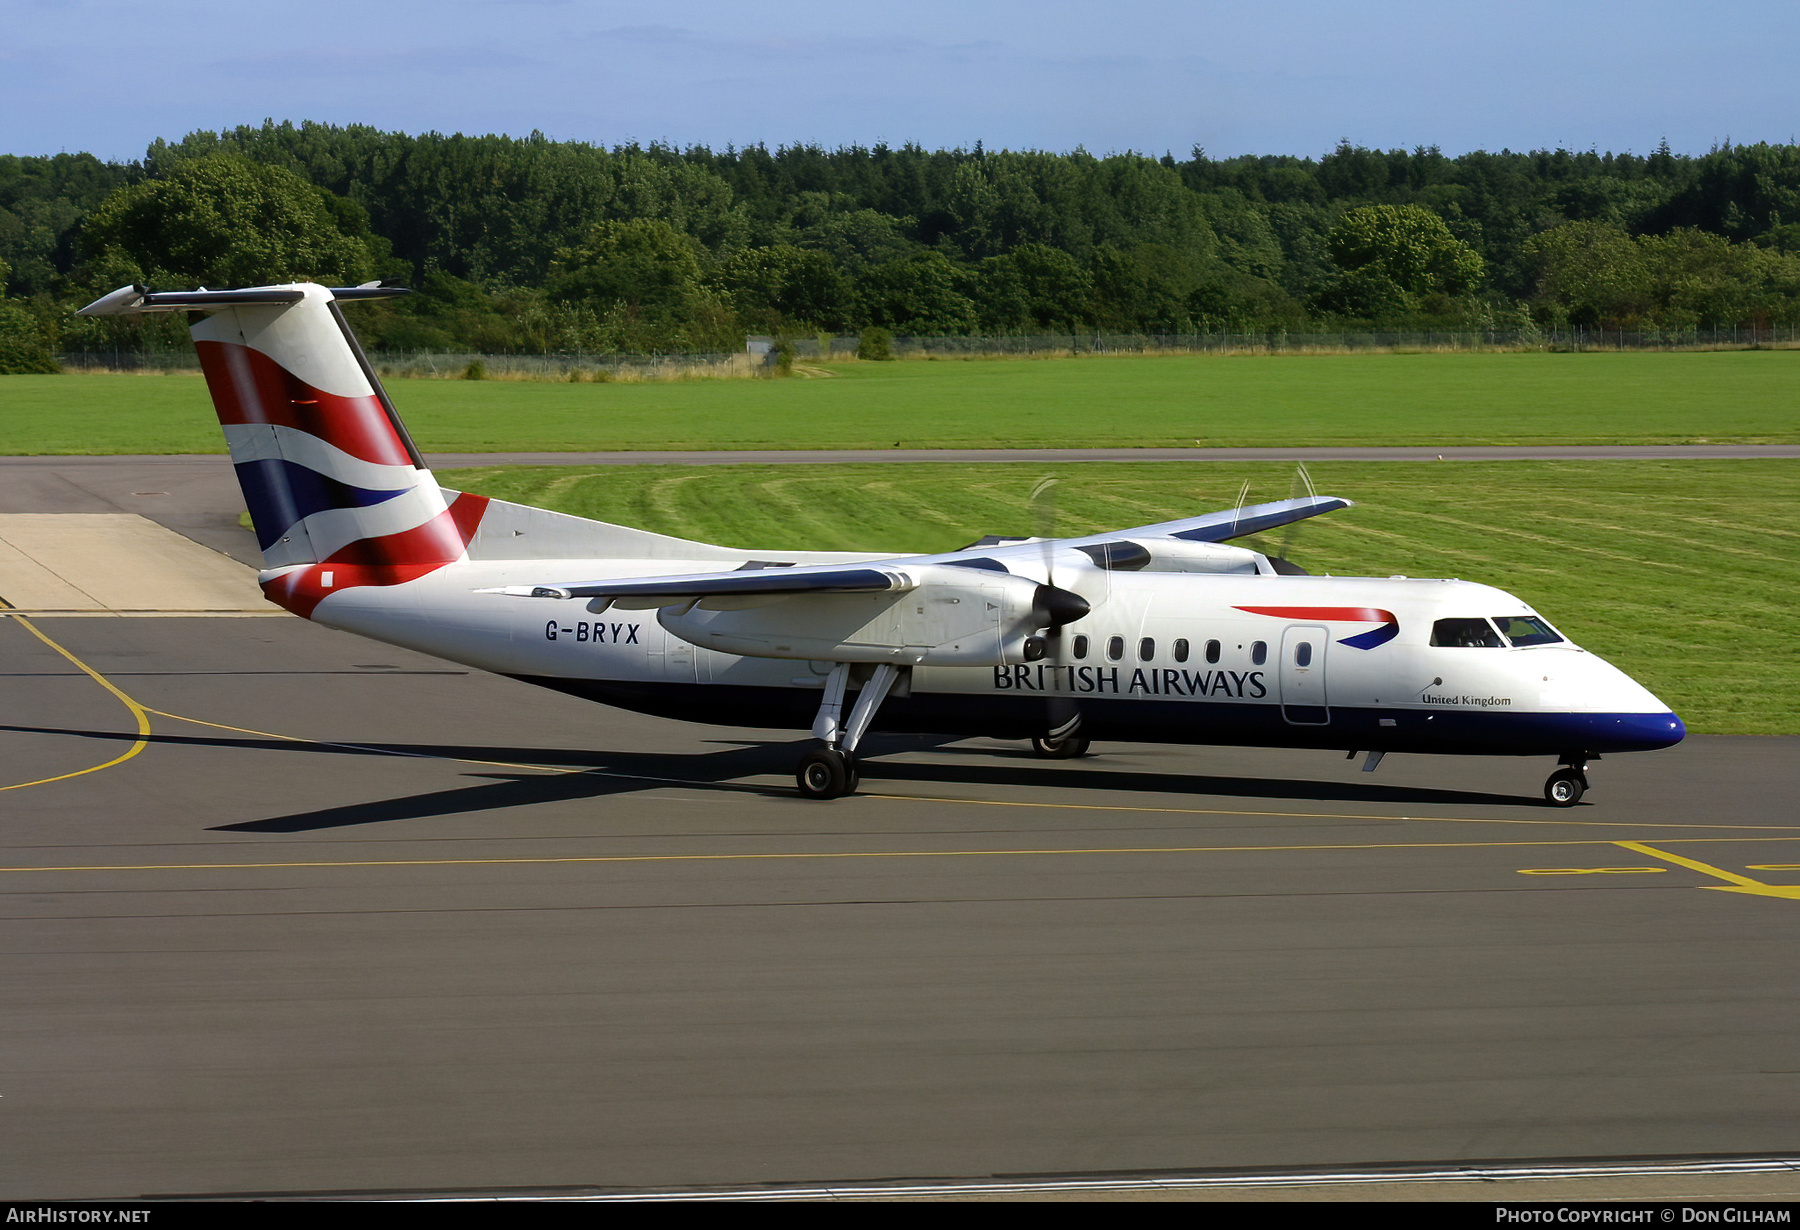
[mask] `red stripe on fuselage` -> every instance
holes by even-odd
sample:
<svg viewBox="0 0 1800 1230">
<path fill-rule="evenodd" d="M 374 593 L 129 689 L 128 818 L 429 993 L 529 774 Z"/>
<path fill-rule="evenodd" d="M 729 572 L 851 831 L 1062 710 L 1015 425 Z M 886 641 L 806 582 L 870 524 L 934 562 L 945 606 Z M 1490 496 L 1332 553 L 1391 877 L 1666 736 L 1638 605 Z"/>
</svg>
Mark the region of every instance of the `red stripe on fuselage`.
<svg viewBox="0 0 1800 1230">
<path fill-rule="evenodd" d="M 1265 607 L 1240 606 L 1234 608 L 1249 613 L 1285 618 L 1321 621 L 1381 622 L 1396 623 L 1396 617 L 1390 612 L 1382 609 L 1361 607 L 1325 607 L 1287 606 Z"/>
<path fill-rule="evenodd" d="M 323 563 L 308 565 L 262 583 L 263 592 L 270 601 L 302 617 L 310 618 L 318 604 L 331 593 L 364 586 L 392 586 L 415 580 L 461 558 L 489 503 L 488 497 L 461 493 L 446 511 L 416 529 L 350 544 Z M 331 573 L 331 585 L 324 585 L 323 573 Z"/>
<path fill-rule="evenodd" d="M 285 426 L 306 432 L 361 460 L 390 465 L 412 465 L 412 459 L 376 396 L 345 397 L 315 389 L 260 351 L 239 344 L 202 340 L 195 343 L 220 424 L 267 424 Z"/>
</svg>

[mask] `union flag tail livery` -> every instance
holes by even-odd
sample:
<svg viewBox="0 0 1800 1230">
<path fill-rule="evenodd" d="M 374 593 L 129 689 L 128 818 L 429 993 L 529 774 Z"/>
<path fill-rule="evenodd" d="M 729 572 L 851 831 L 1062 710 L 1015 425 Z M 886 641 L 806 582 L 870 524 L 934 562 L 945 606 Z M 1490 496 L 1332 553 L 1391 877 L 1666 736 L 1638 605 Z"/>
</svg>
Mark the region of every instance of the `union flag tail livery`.
<svg viewBox="0 0 1800 1230">
<path fill-rule="evenodd" d="M 466 541 L 451 523 L 444 497 L 358 353 L 329 292 L 307 286 L 296 303 L 248 304 L 218 311 L 193 326 L 196 348 L 268 566 L 348 562 L 371 565 L 442 564 L 464 558 Z"/>
<path fill-rule="evenodd" d="M 265 561 L 263 588 L 272 601 L 306 616 L 331 589 L 401 583 L 466 558 L 466 547 L 487 501 L 475 496 L 446 497 L 419 455 L 342 316 L 336 300 L 392 294 L 374 287 L 331 290 L 310 283 L 250 290 L 146 295 L 130 287 L 135 305 L 111 295 L 83 312 L 185 310 L 209 313 L 191 327 L 199 358 Z"/>
<path fill-rule="evenodd" d="M 1346 499 L 1315 495 L 1084 537 L 1054 540 L 985 538 L 959 551 L 927 556 L 739 550 L 538 510 L 440 488 L 418 452 L 340 312 L 339 302 L 407 293 L 373 285 L 335 290 L 308 283 L 234 290 L 154 293 L 126 286 L 81 310 L 87 316 L 186 311 L 199 316 L 191 331 L 265 561 L 259 580 L 271 601 L 313 620 L 624 709 L 717 723 L 810 729 L 818 744 L 800 758 L 796 779 L 803 796 L 826 799 L 856 791 L 858 745 L 869 729 L 1029 739 L 1043 757 L 1083 755 L 1091 739 L 1365 750 L 1369 772 L 1390 752 L 1558 756 L 1543 793 L 1554 806 L 1574 806 L 1587 790 L 1586 763 L 1603 753 L 1664 748 L 1684 737 L 1681 719 L 1624 673 L 1573 645 L 1516 596 L 1465 581 L 1309 577 L 1228 541 L 1348 506 Z"/>
</svg>

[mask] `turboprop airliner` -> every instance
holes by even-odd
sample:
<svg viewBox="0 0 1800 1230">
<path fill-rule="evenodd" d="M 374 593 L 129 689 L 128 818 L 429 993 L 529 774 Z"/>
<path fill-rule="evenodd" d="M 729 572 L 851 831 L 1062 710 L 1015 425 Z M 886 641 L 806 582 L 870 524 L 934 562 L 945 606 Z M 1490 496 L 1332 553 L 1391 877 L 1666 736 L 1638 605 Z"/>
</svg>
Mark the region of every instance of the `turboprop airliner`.
<svg viewBox="0 0 1800 1230">
<path fill-rule="evenodd" d="M 89 316 L 185 311 L 263 555 L 260 585 L 270 601 L 306 619 L 616 707 L 714 724 L 810 729 L 816 742 L 796 766 L 800 794 L 826 800 L 858 789 L 857 751 L 869 730 L 1022 739 L 1051 759 L 1085 754 L 1093 740 L 1290 747 L 1366 753 L 1365 772 L 1393 752 L 1556 757 L 1543 793 L 1552 806 L 1575 806 L 1588 788 L 1587 763 L 1603 754 L 1669 747 L 1684 737 L 1682 720 L 1623 672 L 1573 644 L 1523 601 L 1497 588 L 1455 580 L 1316 577 L 1229 541 L 1349 506 L 1343 498 L 1313 495 L 1077 538 L 987 538 L 955 552 L 904 556 L 739 549 L 685 540 L 448 490 L 434 480 L 343 316 L 340 303 L 406 293 L 374 284 L 338 289 L 303 283 L 259 288 L 156 293 L 128 285 L 81 310 Z"/>
</svg>

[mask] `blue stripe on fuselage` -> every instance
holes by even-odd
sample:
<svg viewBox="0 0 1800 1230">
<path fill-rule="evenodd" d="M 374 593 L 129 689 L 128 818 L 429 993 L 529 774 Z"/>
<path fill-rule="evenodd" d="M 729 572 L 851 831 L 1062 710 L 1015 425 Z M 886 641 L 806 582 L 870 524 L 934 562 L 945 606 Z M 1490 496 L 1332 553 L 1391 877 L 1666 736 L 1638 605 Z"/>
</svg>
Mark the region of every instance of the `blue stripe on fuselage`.
<svg viewBox="0 0 1800 1230">
<path fill-rule="evenodd" d="M 1281 705 L 1083 697 L 1077 700 L 1084 735 L 1097 740 L 1479 755 L 1600 754 L 1659 749 L 1681 742 L 1686 729 L 1674 713 L 1513 713 L 1332 706 L 1325 725 L 1294 725 L 1284 719 Z M 666 683 L 516 676 L 524 681 L 634 711 L 711 724 L 806 729 L 818 707 L 818 690 L 748 685 Z M 1046 717 L 1044 693 L 983 695 L 914 692 L 910 697 L 888 697 L 876 715 L 873 729 L 906 733 L 1026 738 L 1043 733 Z"/>
<path fill-rule="evenodd" d="M 1390 622 L 1374 629 L 1349 637 L 1341 639 L 1339 643 L 1347 646 L 1365 650 L 1373 649 L 1396 638 L 1399 632 L 1398 622 Z"/>
<path fill-rule="evenodd" d="M 1280 705 L 1263 705 L 1081 699 L 1085 733 L 1098 740 L 1106 728 L 1121 737 L 1149 741 L 1336 748 L 1459 754 L 1530 755 L 1581 752 L 1599 754 L 1667 748 L 1683 740 L 1686 728 L 1674 713 L 1572 713 L 1331 706 L 1325 724 L 1301 725 L 1287 722 Z"/>
</svg>

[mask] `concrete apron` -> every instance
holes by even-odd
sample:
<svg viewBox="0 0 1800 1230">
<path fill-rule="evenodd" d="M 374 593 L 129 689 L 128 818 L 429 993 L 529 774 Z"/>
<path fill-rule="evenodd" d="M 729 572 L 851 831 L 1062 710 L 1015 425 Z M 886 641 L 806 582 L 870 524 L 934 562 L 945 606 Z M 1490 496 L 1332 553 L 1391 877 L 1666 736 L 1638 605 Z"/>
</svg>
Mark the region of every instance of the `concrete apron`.
<svg viewBox="0 0 1800 1230">
<path fill-rule="evenodd" d="M 136 514 L 68 514 L 0 514 L 0 601 L 23 614 L 66 616 L 273 616 L 286 614 L 262 598 L 252 569 Z"/>
</svg>

